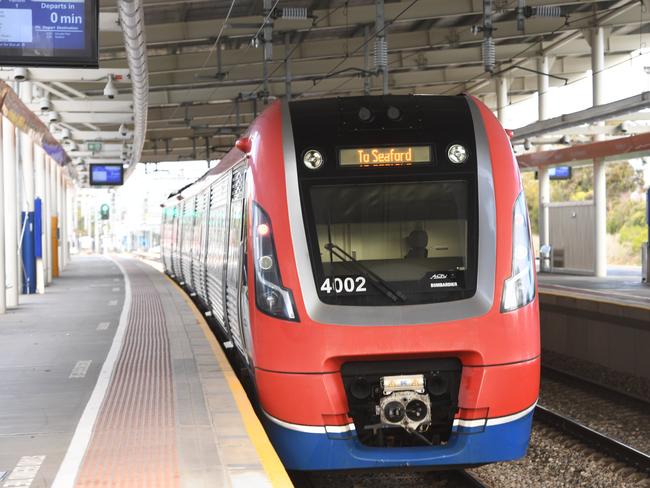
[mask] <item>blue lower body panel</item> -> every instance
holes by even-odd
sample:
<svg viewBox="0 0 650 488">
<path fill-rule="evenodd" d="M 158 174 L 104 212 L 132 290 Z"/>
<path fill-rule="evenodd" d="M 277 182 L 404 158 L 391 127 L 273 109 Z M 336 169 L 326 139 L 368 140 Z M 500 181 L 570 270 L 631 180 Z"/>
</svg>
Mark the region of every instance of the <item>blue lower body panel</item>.
<svg viewBox="0 0 650 488">
<path fill-rule="evenodd" d="M 386 448 L 367 447 L 360 443 L 354 432 L 346 436 L 334 436 L 323 433 L 307 433 L 283 427 L 265 418 L 265 426 L 275 448 L 287 469 L 294 470 L 328 470 L 347 469 L 468 465 L 512 460 L 520 458 L 525 455 L 529 441 L 533 414 L 531 412 L 525 416 L 513 421 L 497 425 L 487 426 L 477 431 L 470 430 L 454 432 L 446 445 L 430 447 Z"/>
</svg>

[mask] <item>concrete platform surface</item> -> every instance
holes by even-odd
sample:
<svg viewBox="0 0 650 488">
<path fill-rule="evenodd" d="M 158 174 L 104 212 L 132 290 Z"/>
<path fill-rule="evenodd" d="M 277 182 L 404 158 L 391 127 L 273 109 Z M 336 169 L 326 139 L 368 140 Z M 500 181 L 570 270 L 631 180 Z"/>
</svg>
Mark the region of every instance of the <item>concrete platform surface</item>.
<svg viewBox="0 0 650 488">
<path fill-rule="evenodd" d="M 0 487 L 67 487 L 78 486 L 225 487 L 290 486 L 289 480 L 221 350 L 195 307 L 169 279 L 148 265 L 134 259 L 122 257 L 77 256 L 45 294 L 22 297 L 21 305 L 0 319 Z"/>
<path fill-rule="evenodd" d="M 610 274 L 605 278 L 599 278 L 591 276 L 584 276 L 538 273 L 538 281 L 540 293 L 548 293 L 566 296 L 570 295 L 581 298 L 623 305 L 627 305 L 650 309 L 650 287 L 642 283 L 640 274 L 619 272 Z"/>
</svg>

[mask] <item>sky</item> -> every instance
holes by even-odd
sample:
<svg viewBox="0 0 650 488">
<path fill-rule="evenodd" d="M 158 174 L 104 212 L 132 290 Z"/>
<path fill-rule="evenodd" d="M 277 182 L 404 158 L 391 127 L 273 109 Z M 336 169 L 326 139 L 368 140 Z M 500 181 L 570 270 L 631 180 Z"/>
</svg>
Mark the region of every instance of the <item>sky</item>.
<svg viewBox="0 0 650 488">
<path fill-rule="evenodd" d="M 142 164 L 138 165 L 129 179 L 116 193 L 116 212 L 122 216 L 124 224 L 128 230 L 135 230 L 141 228 L 147 228 L 152 225 L 159 226 L 161 214 L 161 205 L 167 198 L 169 194 L 196 180 L 208 170 L 207 161 L 174 161 L 155 164 Z"/>
<path fill-rule="evenodd" d="M 627 60 L 604 70 L 603 75 L 605 88 L 605 103 L 627 98 L 645 91 L 650 91 L 650 75 L 645 69 L 650 67 L 650 48 L 644 48 L 639 50 L 632 52 Z M 549 88 L 549 117 L 552 118 L 563 114 L 575 112 L 592 106 L 592 71 L 588 69 L 580 79 L 565 86 Z M 510 129 L 515 129 L 537 121 L 538 116 L 537 111 L 537 93 L 527 99 L 510 104 L 507 109 L 505 126 Z"/>
</svg>

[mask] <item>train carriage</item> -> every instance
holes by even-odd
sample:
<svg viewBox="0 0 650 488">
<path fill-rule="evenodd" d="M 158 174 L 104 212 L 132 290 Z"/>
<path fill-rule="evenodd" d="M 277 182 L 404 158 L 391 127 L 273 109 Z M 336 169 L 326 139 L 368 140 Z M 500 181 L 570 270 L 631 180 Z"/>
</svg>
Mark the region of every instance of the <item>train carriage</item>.
<svg viewBox="0 0 650 488">
<path fill-rule="evenodd" d="M 534 264 L 527 211 L 518 169 L 507 135 L 491 112 L 474 97 L 385 96 L 278 102 L 269 106 L 214 169 L 165 203 L 162 235 L 165 270 L 191 289 L 244 360 L 251 375 L 270 438 L 288 469 L 311 470 L 472 465 L 514 459 L 525 455 L 539 383 L 539 323 Z"/>
</svg>

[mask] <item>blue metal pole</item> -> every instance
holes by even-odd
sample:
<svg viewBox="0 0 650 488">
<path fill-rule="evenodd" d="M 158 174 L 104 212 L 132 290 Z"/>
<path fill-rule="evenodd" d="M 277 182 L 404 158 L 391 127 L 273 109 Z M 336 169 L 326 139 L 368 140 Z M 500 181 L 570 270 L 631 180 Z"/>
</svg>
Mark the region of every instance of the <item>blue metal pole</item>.
<svg viewBox="0 0 650 488">
<path fill-rule="evenodd" d="M 34 208 L 34 223 L 33 227 L 34 231 L 34 254 L 35 258 L 43 258 L 43 252 L 42 239 L 43 229 L 42 202 L 41 198 L 36 198 Z"/>
<path fill-rule="evenodd" d="M 23 280 L 22 293 L 27 294 L 31 294 L 36 292 L 36 266 L 34 250 L 34 212 L 21 212 L 21 216 L 24 230 L 21 243 L 21 250 L 23 266 Z"/>
</svg>

